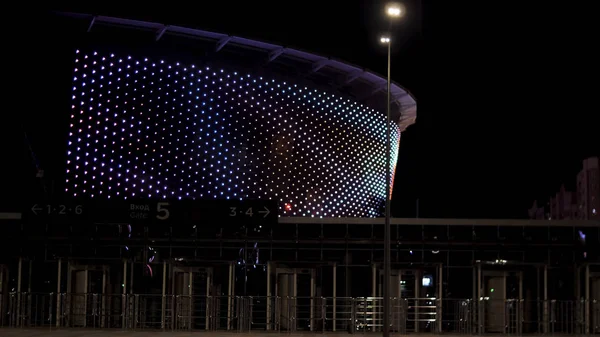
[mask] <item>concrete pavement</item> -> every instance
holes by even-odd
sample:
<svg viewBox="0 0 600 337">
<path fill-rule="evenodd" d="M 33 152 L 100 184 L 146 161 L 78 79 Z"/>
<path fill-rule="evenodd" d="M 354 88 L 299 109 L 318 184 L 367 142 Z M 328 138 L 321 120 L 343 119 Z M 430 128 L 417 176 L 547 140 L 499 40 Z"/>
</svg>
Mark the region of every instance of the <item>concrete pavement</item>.
<svg viewBox="0 0 600 337">
<path fill-rule="evenodd" d="M 327 333 L 318 333 L 320 332 L 309 333 L 263 332 L 259 331 L 250 333 L 246 332 L 239 332 L 235 333 L 229 332 L 215 332 L 197 331 L 171 332 L 155 331 L 151 330 L 129 331 L 106 329 L 101 330 L 85 329 L 47 329 L 43 328 L 31 329 L 5 328 L 0 328 L 0 337 L 185 337 L 189 336 L 216 337 L 239 337 L 243 336 L 254 337 L 273 337 L 277 336 L 296 337 L 327 337 L 349 335 L 345 332 Z M 381 335 L 381 333 L 377 334 L 365 334 L 374 336 Z M 361 336 L 364 334 L 356 334 Z"/>
<path fill-rule="evenodd" d="M 251 333 L 245 332 L 228 332 L 186 331 L 178 332 L 145 330 L 135 331 L 128 331 L 108 329 L 97 330 L 91 329 L 50 329 L 42 328 L 30 329 L 8 328 L 0 328 L 0 337 L 183 337 L 191 336 L 214 337 L 239 337 L 243 336 L 254 337 L 273 337 L 277 336 L 296 337 L 313 337 L 317 336 L 322 337 L 327 337 L 348 335 L 348 332 L 324 333 L 316 332 L 312 333 L 308 332 L 305 333 L 267 332 L 256 331 Z M 374 336 L 381 335 L 381 333 L 377 334 L 365 334 Z M 359 336 L 364 334 L 358 333 Z"/>
</svg>

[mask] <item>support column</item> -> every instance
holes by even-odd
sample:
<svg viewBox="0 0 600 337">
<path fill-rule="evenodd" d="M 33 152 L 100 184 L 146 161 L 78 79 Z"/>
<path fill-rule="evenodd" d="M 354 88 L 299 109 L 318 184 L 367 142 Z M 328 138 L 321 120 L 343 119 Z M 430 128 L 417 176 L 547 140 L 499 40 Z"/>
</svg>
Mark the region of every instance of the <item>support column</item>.
<svg viewBox="0 0 600 337">
<path fill-rule="evenodd" d="M 0 326 L 4 326 L 5 325 L 4 321 L 5 315 L 4 305 L 5 307 L 4 300 L 6 295 L 4 291 L 3 292 L 4 287 L 8 287 L 9 286 L 5 283 L 5 279 L 8 277 L 5 267 L 6 266 L 0 265 Z"/>
<path fill-rule="evenodd" d="M 193 307 L 193 296 L 194 292 L 193 285 L 193 269 L 189 267 L 189 288 L 188 292 L 189 298 L 188 304 L 189 308 L 188 307 L 189 312 L 188 329 L 192 331 Z"/>
<path fill-rule="evenodd" d="M 67 265 L 67 273 L 66 288 L 65 293 L 66 293 L 64 302 L 63 307 L 63 311 L 65 312 L 63 326 L 67 327 L 71 326 L 73 320 L 72 315 L 73 301 L 74 301 L 72 292 L 73 288 L 72 286 L 73 282 L 72 283 L 73 275 L 73 262 L 68 260 Z"/>
<path fill-rule="evenodd" d="M 101 328 L 105 328 L 105 320 L 106 306 L 107 290 L 106 292 L 107 284 L 107 269 L 108 268 L 104 267 L 102 276 L 101 305 L 100 324 Z"/>
<path fill-rule="evenodd" d="M 503 304 L 504 302 L 504 308 L 506 308 L 506 296 L 507 282 L 508 274 L 505 270 L 503 273 L 503 284 L 502 289 L 504 289 L 503 294 L 504 292 Z M 508 320 L 510 319 L 505 312 L 502 316 L 503 318 L 503 324 L 504 328 L 503 329 L 503 333 L 506 334 L 508 329 Z M 517 322 L 518 320 L 518 311 L 517 313 Z"/>
<path fill-rule="evenodd" d="M 274 273 L 275 287 L 274 292 L 274 296 L 276 296 L 280 302 L 277 306 L 275 310 L 275 331 L 276 329 L 279 333 L 281 329 L 281 323 L 282 315 L 287 315 L 289 308 L 289 299 L 285 296 L 279 295 L 282 293 L 279 286 L 280 280 L 280 274 L 278 274 L 278 268 L 279 267 L 275 266 Z M 284 323 L 284 327 L 287 328 L 289 327 L 289 323 Z"/>
<path fill-rule="evenodd" d="M 377 297 L 383 298 L 383 288 L 384 280 L 383 274 L 385 273 L 379 272 L 377 275 Z M 390 289 L 390 293 L 391 295 L 391 291 Z"/>
<path fill-rule="evenodd" d="M 580 305 L 584 297 L 582 296 L 581 281 L 582 267 L 576 264 L 574 267 L 575 273 L 574 278 L 576 305 Z M 582 310 L 577 310 L 576 312 L 577 318 L 576 316 L 577 321 L 582 321 L 584 318 L 583 308 Z M 583 326 L 582 326 L 578 328 L 577 333 L 581 333 L 583 330 Z"/>
<path fill-rule="evenodd" d="M 314 267 L 312 270 L 311 268 L 310 281 L 310 331 L 314 331 L 315 319 L 315 309 L 314 311 L 315 303 L 315 279 L 316 273 Z"/>
<path fill-rule="evenodd" d="M 439 263 L 438 267 L 438 271 L 437 269 L 438 278 L 437 276 L 438 282 L 437 309 L 438 309 L 436 314 L 438 323 L 437 326 L 438 333 L 442 333 L 443 313 L 443 265 Z"/>
<path fill-rule="evenodd" d="M 212 316 L 211 307 L 212 300 L 210 292 L 212 279 L 212 269 L 208 270 L 207 269 L 206 278 L 206 309 L 205 326 L 205 330 L 209 330 L 210 326 L 210 319 Z"/>
<path fill-rule="evenodd" d="M 518 316 L 517 314 L 518 320 L 517 325 L 518 333 L 521 334 L 524 320 L 524 308 L 523 287 L 523 273 L 521 270 L 518 275 L 519 275 L 519 287 L 518 292 L 519 300 L 519 304 L 517 308 L 518 310 Z"/>
<path fill-rule="evenodd" d="M 29 271 L 28 288 L 28 293 L 31 293 L 32 291 L 32 278 L 33 264 L 33 260 L 29 260 Z"/>
<path fill-rule="evenodd" d="M 161 319 L 161 329 L 165 330 L 166 326 L 166 295 L 167 273 L 167 265 L 166 261 L 163 261 L 163 269 L 162 284 L 162 288 Z"/>
<path fill-rule="evenodd" d="M 482 288 L 482 272 L 481 263 L 477 263 L 476 272 L 477 273 L 476 280 L 476 287 L 477 285 L 476 293 L 476 297 L 475 301 L 477 308 L 477 330 L 479 335 L 483 335 L 484 331 L 482 323 L 483 323 L 483 311 L 482 292 L 481 294 Z"/>
<path fill-rule="evenodd" d="M 336 330 L 337 305 L 337 263 L 333 263 L 333 296 L 332 303 L 333 309 L 332 307 L 333 312 L 332 316 L 332 331 L 335 332 Z"/>
<path fill-rule="evenodd" d="M 547 265 L 544 265 L 543 270 L 543 331 L 544 335 L 549 333 L 549 314 L 548 291 L 548 270 Z"/>
<path fill-rule="evenodd" d="M 418 333 L 420 332 L 420 318 L 421 294 L 422 282 L 423 274 L 421 270 L 417 270 L 415 274 L 415 287 L 414 291 L 416 299 L 415 302 L 415 307 L 414 311 L 415 319 L 415 332 Z"/>
<path fill-rule="evenodd" d="M 574 272 L 575 293 L 575 297 L 578 302 L 582 299 L 581 292 L 581 267 L 577 265 L 574 266 L 575 274 Z"/>
<path fill-rule="evenodd" d="M 88 303 L 88 299 L 89 293 L 88 295 L 89 287 L 89 276 L 88 265 L 85 266 L 84 275 L 84 295 L 83 293 L 84 299 L 84 318 L 82 323 L 84 328 L 87 327 L 87 320 L 85 317 L 87 314 Z"/>
<path fill-rule="evenodd" d="M 297 330 L 297 284 L 298 276 L 297 269 L 294 269 L 293 278 L 293 300 L 292 321 L 293 323 L 292 328 L 294 332 Z"/>
<path fill-rule="evenodd" d="M 402 268 L 397 270 L 398 278 L 398 283 L 397 300 L 396 300 L 392 310 L 393 316 L 396 323 L 394 323 L 398 331 L 406 331 L 407 313 L 404 304 L 405 303 L 402 297 L 402 280 L 403 272 Z"/>
<path fill-rule="evenodd" d="M 235 266 L 234 262 L 230 262 L 229 265 L 228 291 L 227 308 L 227 330 L 231 330 L 231 323 L 233 312 L 233 298 L 234 294 L 235 276 Z"/>
<path fill-rule="evenodd" d="M 19 257 L 18 264 L 17 285 L 17 306 L 16 315 L 14 316 L 17 321 L 15 322 L 16 326 L 21 326 L 21 305 L 22 299 L 21 301 L 22 296 L 21 292 L 22 278 L 22 257 Z"/>
<path fill-rule="evenodd" d="M 585 322 L 584 332 L 585 334 L 589 334 L 590 329 L 590 270 L 589 265 L 585 265 L 585 278 L 584 282 L 585 286 L 584 315 L 584 324 Z"/>
<path fill-rule="evenodd" d="M 373 331 L 377 331 L 376 327 L 377 317 L 377 279 L 378 281 L 377 274 L 377 268 L 376 264 L 372 264 L 372 278 L 371 301 L 373 310 L 372 317 L 372 325 L 371 330 Z M 365 305 L 368 305 L 368 301 L 366 301 Z"/>
<path fill-rule="evenodd" d="M 123 273 L 122 294 L 122 327 L 123 329 L 127 328 L 127 274 L 127 262 L 125 259 L 123 262 Z"/>
<path fill-rule="evenodd" d="M 70 297 L 70 293 L 72 292 L 72 278 L 73 266 L 72 261 L 68 261 L 67 264 L 67 272 L 66 289 L 65 293 L 67 293 Z M 70 302 L 71 299 L 69 297 L 68 301 Z"/>
<path fill-rule="evenodd" d="M 125 295 L 127 294 L 127 261 L 124 261 L 123 268 L 123 277 L 122 290 L 122 294 Z"/>
<path fill-rule="evenodd" d="M 344 263 L 345 272 L 344 275 L 345 275 L 344 286 L 345 292 L 344 297 L 348 298 L 352 297 L 351 287 L 350 270 L 349 266 L 352 263 L 351 256 L 350 252 L 348 252 L 348 248 L 346 246 L 346 251 Z"/>
<path fill-rule="evenodd" d="M 61 287 L 62 265 L 62 261 L 60 258 L 58 261 L 57 273 L 58 271 L 57 280 L 57 287 L 56 302 L 57 300 L 56 307 L 56 327 L 60 327 L 61 325 L 62 314 L 61 311 L 62 298 L 61 291 Z"/>
<path fill-rule="evenodd" d="M 401 301 L 400 301 L 402 297 L 402 275 L 403 271 L 402 270 L 398 270 L 398 294 L 397 292 L 398 304 L 396 305 L 400 305 Z"/>
<path fill-rule="evenodd" d="M 544 302 L 543 289 L 544 285 L 543 274 L 543 268 L 536 267 L 535 271 L 536 285 L 535 289 L 536 293 L 535 297 L 538 303 L 537 318 L 537 333 L 544 333 Z M 542 301 L 541 307 L 539 302 Z"/>
<path fill-rule="evenodd" d="M 267 275 L 267 280 L 266 284 L 267 288 L 266 294 L 267 298 L 266 297 L 267 304 L 266 311 L 267 309 L 266 318 L 266 330 L 269 331 L 271 330 L 271 316 L 272 306 L 273 300 L 271 292 L 271 262 L 267 262 L 267 267 L 266 271 Z"/>
<path fill-rule="evenodd" d="M 30 259 L 28 264 L 29 266 L 28 274 L 27 301 L 27 317 L 28 321 L 26 325 L 31 326 L 32 312 L 31 313 L 32 307 L 32 277 L 33 265 L 33 261 L 34 260 Z"/>
<path fill-rule="evenodd" d="M 130 282 L 129 293 L 134 294 L 134 263 L 133 260 L 130 264 L 130 272 L 131 274 L 130 278 Z"/>
<path fill-rule="evenodd" d="M 17 284 L 17 293 L 19 293 L 19 295 L 21 291 L 22 277 L 22 257 L 19 257 L 18 264 Z"/>
</svg>

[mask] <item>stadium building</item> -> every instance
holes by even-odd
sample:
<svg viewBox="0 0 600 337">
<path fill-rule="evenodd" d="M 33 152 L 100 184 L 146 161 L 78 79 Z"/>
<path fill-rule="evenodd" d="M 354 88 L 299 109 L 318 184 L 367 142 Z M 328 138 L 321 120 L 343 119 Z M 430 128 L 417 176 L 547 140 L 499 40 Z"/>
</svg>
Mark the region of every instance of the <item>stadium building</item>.
<svg viewBox="0 0 600 337">
<path fill-rule="evenodd" d="M 24 201 L 22 209 L 0 214 L 3 225 L 0 276 L 0 325 L 14 327 L 84 327 L 114 329 L 321 331 L 374 332 L 382 329 L 383 219 L 379 218 L 385 198 L 385 172 L 395 172 L 401 133 L 416 120 L 416 100 L 401 86 L 392 84 L 392 167 L 385 167 L 386 79 L 363 68 L 295 49 L 212 32 L 148 22 L 98 16 L 64 13 L 56 16 L 58 29 L 65 35 L 65 98 L 57 101 L 56 111 L 64 111 L 65 129 L 53 158 L 65 158 L 49 170 L 57 182 L 53 189 Z M 586 334 L 600 333 L 600 222 L 594 221 L 392 219 L 392 328 L 398 332 L 506 333 L 559 333 Z"/>
</svg>

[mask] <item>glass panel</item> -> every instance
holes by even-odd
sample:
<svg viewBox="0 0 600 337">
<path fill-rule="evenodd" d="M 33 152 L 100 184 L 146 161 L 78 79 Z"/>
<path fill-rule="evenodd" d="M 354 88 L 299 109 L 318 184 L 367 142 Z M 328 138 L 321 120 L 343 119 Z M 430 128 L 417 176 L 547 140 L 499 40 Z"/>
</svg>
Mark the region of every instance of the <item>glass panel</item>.
<svg viewBox="0 0 600 337">
<path fill-rule="evenodd" d="M 475 239 L 476 241 L 485 242 L 496 242 L 498 239 L 498 227 L 496 226 L 476 226 L 473 231 L 475 235 Z"/>
<path fill-rule="evenodd" d="M 383 240 L 385 236 L 385 226 L 383 225 L 374 225 L 373 228 L 373 236 L 378 240 Z M 391 239 L 394 240 L 396 239 L 396 232 L 394 232 L 394 225 L 391 225 L 390 228 Z"/>
<path fill-rule="evenodd" d="M 273 238 L 274 240 L 278 240 L 295 239 L 296 237 L 296 226 L 297 225 L 293 224 L 282 223 L 277 226 L 273 231 Z"/>
<path fill-rule="evenodd" d="M 284 249 L 278 248 L 280 249 L 273 249 L 273 254 L 279 262 L 280 261 L 295 261 L 296 257 L 295 250 L 291 249 Z"/>
<path fill-rule="evenodd" d="M 523 262 L 524 254 L 525 253 L 521 251 L 509 250 L 504 250 L 499 253 L 499 255 L 500 259 L 505 260 L 512 263 L 518 263 Z"/>
<path fill-rule="evenodd" d="M 305 239 L 318 239 L 320 238 L 322 233 L 321 232 L 322 225 L 318 224 L 306 224 L 302 225 L 298 225 L 298 236 L 300 240 Z"/>
<path fill-rule="evenodd" d="M 450 258 L 450 266 L 473 266 L 473 252 L 471 251 L 460 251 L 456 250 L 452 249 L 454 250 L 450 250 L 449 254 Z"/>
<path fill-rule="evenodd" d="M 71 226 L 67 224 L 49 224 L 48 227 L 47 237 L 65 237 L 70 235 L 71 231 Z M 23 226 L 23 230 L 22 234 L 26 236 L 30 236 L 43 235 L 44 231 L 45 231 L 46 225 L 27 224 Z M 17 233 L 20 233 L 20 226 L 15 226 Z"/>
<path fill-rule="evenodd" d="M 335 261 L 339 263 L 342 263 L 344 259 L 345 253 L 345 249 L 341 248 L 329 248 L 326 246 L 322 249 L 324 249 L 324 255 L 327 261 Z"/>
<path fill-rule="evenodd" d="M 450 236 L 449 235 L 449 240 L 453 240 L 459 242 L 469 242 L 473 241 L 474 235 L 474 228 L 471 226 L 450 226 L 449 230 Z"/>
<path fill-rule="evenodd" d="M 117 238 L 121 237 L 121 231 L 124 229 L 126 233 L 128 228 L 121 228 L 127 226 L 123 226 L 114 224 L 99 224 L 97 225 L 96 226 L 96 232 L 95 236 L 99 238 Z"/>
<path fill-rule="evenodd" d="M 345 224 L 330 224 L 328 225 L 324 225 L 323 228 L 324 237 L 327 239 L 338 239 L 345 238 L 346 236 L 346 229 L 347 229 Z"/>
<path fill-rule="evenodd" d="M 361 250 L 352 250 L 350 251 L 351 259 L 351 264 L 356 265 L 367 265 L 371 263 L 371 258 L 372 258 L 370 249 L 366 250 L 367 249 L 363 249 Z"/>
<path fill-rule="evenodd" d="M 304 261 L 320 261 L 324 255 L 322 255 L 322 253 L 320 245 L 309 245 L 303 244 L 301 250 L 299 250 L 298 259 Z"/>
<path fill-rule="evenodd" d="M 565 243 L 572 244 L 574 240 L 575 236 L 575 229 L 572 227 L 566 227 L 550 226 L 549 231 L 550 242 L 555 243 Z"/>
<path fill-rule="evenodd" d="M 221 237 L 234 237 L 235 233 L 242 230 L 239 226 L 224 225 L 220 225 L 216 223 L 213 223 L 209 225 L 205 224 L 191 225 L 182 225 L 180 230 L 183 235 L 188 235 L 193 236 L 195 230 L 195 234 L 198 238 L 215 239 Z M 173 232 L 175 232 L 175 228 L 173 228 Z"/>
<path fill-rule="evenodd" d="M 147 237 L 150 238 L 168 238 L 171 234 L 171 227 L 159 224 L 158 224 L 154 225 L 150 225 L 146 227 L 147 233 Z M 132 226 L 133 228 L 134 235 L 131 236 L 136 237 L 135 235 L 136 233 L 136 229 L 135 231 L 136 226 Z M 137 225 L 141 228 L 139 229 L 143 228 L 141 225 Z M 145 237 L 142 233 L 141 237 Z"/>
<path fill-rule="evenodd" d="M 562 265 L 567 264 L 573 263 L 574 259 L 575 253 L 572 248 L 564 248 L 554 247 L 554 248 L 550 250 L 550 264 Z"/>
<path fill-rule="evenodd" d="M 448 252 L 437 249 L 424 249 L 424 262 L 429 263 L 445 263 L 447 262 Z"/>
<path fill-rule="evenodd" d="M 537 246 L 539 247 L 530 247 L 530 249 L 525 250 L 524 253 L 525 262 L 530 263 L 545 263 L 548 259 L 548 249 L 545 247 L 541 247 Z"/>
<path fill-rule="evenodd" d="M 398 232 L 398 240 L 402 241 L 415 242 L 421 242 L 422 240 L 422 226 L 399 225 L 397 228 Z"/>
<path fill-rule="evenodd" d="M 444 283 L 447 284 L 447 292 L 445 295 L 446 298 L 455 299 L 467 299 L 473 296 L 473 286 L 473 267 L 465 267 L 463 268 L 448 268 L 445 277 Z M 459 305 L 462 302 L 450 300 L 451 305 Z M 454 308 L 452 309 L 459 310 Z"/>
<path fill-rule="evenodd" d="M 372 236 L 372 225 L 348 225 L 349 238 L 352 239 L 360 239 L 371 238 Z"/>
<path fill-rule="evenodd" d="M 549 228 L 544 226 L 545 227 L 525 227 L 524 230 L 524 234 L 526 242 L 537 243 L 547 243 L 548 241 L 548 232 Z"/>
<path fill-rule="evenodd" d="M 429 241 L 443 241 L 447 240 L 448 234 L 448 226 L 427 225 L 423 227 L 424 236 L 424 240 Z"/>
<path fill-rule="evenodd" d="M 347 270 L 349 274 L 350 281 L 349 283 L 350 289 L 349 295 L 353 297 L 365 297 L 372 296 L 371 290 L 372 278 L 372 271 L 371 267 L 363 266 L 365 267 L 351 267 Z"/>
<path fill-rule="evenodd" d="M 500 255 L 498 251 L 488 250 L 478 250 L 480 251 L 475 251 L 475 260 L 478 260 L 487 262 L 494 261 L 500 258 L 499 254 Z"/>
<path fill-rule="evenodd" d="M 197 230 L 198 230 L 195 225 L 182 225 L 176 224 L 178 225 L 173 225 L 171 228 L 171 237 L 176 238 L 183 238 L 181 239 L 190 238 L 195 238 L 197 235 Z M 151 236 L 160 234 L 160 231 L 151 230 L 153 231 L 150 234 Z M 203 228 L 209 227 L 207 226 L 201 226 L 201 230 Z M 199 236 L 202 237 L 204 236 Z"/>
<path fill-rule="evenodd" d="M 499 229 L 499 234 L 500 240 L 513 243 L 520 243 L 524 241 L 524 228 L 520 226 L 501 226 Z"/>
<path fill-rule="evenodd" d="M 398 250 L 399 262 L 404 263 L 412 262 L 419 263 L 423 261 L 423 251 L 420 249 L 413 249 L 404 247 Z"/>
</svg>

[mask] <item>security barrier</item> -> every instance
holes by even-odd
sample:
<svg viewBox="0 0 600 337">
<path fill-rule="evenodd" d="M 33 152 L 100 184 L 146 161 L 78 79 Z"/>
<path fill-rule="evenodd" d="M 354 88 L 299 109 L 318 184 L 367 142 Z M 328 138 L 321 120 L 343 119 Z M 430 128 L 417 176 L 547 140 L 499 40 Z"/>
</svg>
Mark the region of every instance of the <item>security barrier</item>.
<svg viewBox="0 0 600 337">
<path fill-rule="evenodd" d="M 55 328 L 80 328 L 138 330 L 160 330 L 173 331 L 190 330 L 243 332 L 256 331 L 289 332 L 343 332 L 358 334 L 383 331 L 383 299 L 378 297 L 345 298 L 259 297 L 240 296 L 230 298 L 226 296 L 154 295 L 134 294 L 118 295 L 57 293 L 10 293 L 0 305 L 1 323 L 3 327 L 24 328 L 42 327 Z M 401 334 L 420 333 L 443 333 L 479 335 L 491 333 L 513 335 L 540 334 L 584 335 L 600 334 L 600 301 L 529 301 L 513 299 L 498 301 L 482 298 L 478 300 L 469 299 L 401 298 L 391 298 L 390 331 Z"/>
</svg>

